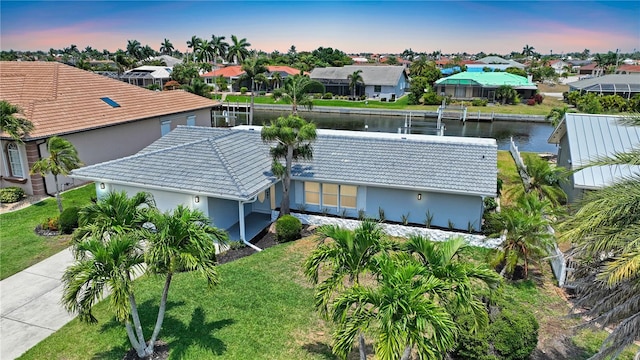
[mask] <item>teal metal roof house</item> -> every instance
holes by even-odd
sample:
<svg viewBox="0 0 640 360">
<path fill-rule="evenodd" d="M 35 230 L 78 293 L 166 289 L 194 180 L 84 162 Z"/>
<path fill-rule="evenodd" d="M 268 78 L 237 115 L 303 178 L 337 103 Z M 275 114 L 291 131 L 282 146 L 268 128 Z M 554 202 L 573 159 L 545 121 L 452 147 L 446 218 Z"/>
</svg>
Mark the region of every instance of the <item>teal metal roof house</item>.
<svg viewBox="0 0 640 360">
<path fill-rule="evenodd" d="M 640 146 L 640 127 L 625 125 L 620 122 L 623 116 L 584 114 L 567 113 L 564 118 L 551 135 L 548 142 L 558 145 L 558 159 L 557 164 L 571 170 L 579 169 L 597 159 L 611 156 L 616 153 L 629 151 Z M 570 202 L 580 199 L 585 191 L 599 189 L 620 180 L 640 173 L 640 166 L 618 165 L 614 166 L 602 166 L 588 167 L 575 172 L 571 176 L 568 183 L 562 185 Z"/>
<path fill-rule="evenodd" d="M 386 219 L 400 222 L 404 215 L 410 223 L 423 224 L 428 211 L 433 217 L 431 225 L 466 230 L 472 227 L 479 230 L 482 218 L 484 197 L 495 197 L 497 189 L 497 145 L 495 139 L 488 139 L 402 134 L 357 132 L 319 129 L 313 147 L 313 160 L 294 164 L 290 197 L 292 211 L 299 210 L 356 218 L 363 212 L 367 217 L 378 218 L 380 208 L 384 210 Z M 170 210 L 180 204 L 199 209 L 209 216 L 215 226 L 228 231 L 233 240 L 250 240 L 270 223 L 272 211 L 279 206 L 282 196 L 281 182 L 272 175 L 269 146 L 261 140 L 260 127 L 243 126 L 231 129 L 192 127 L 177 128 L 135 155 L 74 170 L 72 176 L 78 179 L 95 181 L 98 198 L 110 191 L 126 191 L 131 194 L 141 191 L 152 193 L 160 210 Z"/>
<path fill-rule="evenodd" d="M 485 98 L 491 100 L 495 100 L 495 90 L 502 86 L 507 85 L 512 87 L 520 94 L 521 98 L 526 99 L 532 97 L 535 93 L 537 89 L 537 85 L 524 77 L 504 72 L 462 72 L 437 80 L 435 84 L 436 91 L 440 94 L 444 93 L 446 96 L 450 96 L 457 99 L 462 99 Z"/>
</svg>

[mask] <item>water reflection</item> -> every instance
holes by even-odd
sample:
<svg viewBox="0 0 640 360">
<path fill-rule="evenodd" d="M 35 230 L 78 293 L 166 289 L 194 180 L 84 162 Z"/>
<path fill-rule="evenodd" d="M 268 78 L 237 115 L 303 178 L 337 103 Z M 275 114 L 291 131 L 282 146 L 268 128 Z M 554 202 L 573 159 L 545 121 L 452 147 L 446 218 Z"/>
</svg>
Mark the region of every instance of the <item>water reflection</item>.
<svg viewBox="0 0 640 360">
<path fill-rule="evenodd" d="M 444 120 L 445 136 L 486 137 L 496 139 L 499 149 L 505 150 L 509 148 L 509 138 L 513 137 L 514 141 L 521 151 L 544 152 L 557 153 L 556 145 L 548 144 L 547 140 L 553 130 L 552 126 L 546 123 L 516 122 L 506 121 L 484 122 L 464 122 L 453 120 Z M 388 117 L 347 114 L 305 113 L 300 114 L 306 119 L 315 123 L 320 128 L 360 131 L 364 131 L 366 126 L 369 132 L 389 132 L 396 133 L 400 130 L 404 132 L 405 118 L 401 117 Z M 436 131 L 436 118 L 412 117 L 409 133 L 435 135 Z M 262 125 L 279 116 L 290 114 L 285 111 L 257 111 L 254 115 L 254 124 Z M 239 122 L 246 124 L 246 120 L 240 117 Z"/>
</svg>

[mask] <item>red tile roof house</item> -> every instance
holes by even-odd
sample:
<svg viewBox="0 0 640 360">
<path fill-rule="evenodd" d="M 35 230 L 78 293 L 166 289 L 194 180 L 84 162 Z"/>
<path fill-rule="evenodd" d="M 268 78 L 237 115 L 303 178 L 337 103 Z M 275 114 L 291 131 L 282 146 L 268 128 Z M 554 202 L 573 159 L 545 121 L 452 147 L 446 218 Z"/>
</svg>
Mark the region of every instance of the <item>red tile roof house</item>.
<svg viewBox="0 0 640 360">
<path fill-rule="evenodd" d="M 240 77 L 245 73 L 240 65 L 233 65 L 220 68 L 216 68 L 211 71 L 201 75 L 201 76 L 207 84 L 215 85 L 215 79 L 221 76 L 227 81 L 228 87 L 225 91 L 239 91 L 242 86 L 250 87 L 247 81 L 240 81 Z M 266 75 L 269 80 L 272 80 L 275 73 L 279 73 L 282 81 L 288 76 L 300 74 L 300 70 L 288 66 L 276 65 L 267 66 L 268 72 Z M 263 85 L 264 89 L 271 89 L 274 84 L 276 88 L 281 85 L 268 83 Z"/>
<path fill-rule="evenodd" d="M 136 153 L 179 125 L 211 126 L 211 109 L 217 102 L 182 91 L 151 91 L 56 62 L 0 62 L 0 99 L 20 107 L 24 117 L 31 121 L 35 128 L 24 140 L 24 144 L 16 143 L 5 133 L 0 134 L 0 187 L 19 186 L 28 194 L 38 195 L 55 193 L 55 187 L 52 176 L 30 175 L 31 166 L 39 159 L 47 156 L 46 140 L 55 135 L 65 138 L 75 146 L 83 163 L 89 165 L 128 156 Z M 66 188 L 80 184 L 71 179 L 63 177 L 60 181 Z"/>
</svg>

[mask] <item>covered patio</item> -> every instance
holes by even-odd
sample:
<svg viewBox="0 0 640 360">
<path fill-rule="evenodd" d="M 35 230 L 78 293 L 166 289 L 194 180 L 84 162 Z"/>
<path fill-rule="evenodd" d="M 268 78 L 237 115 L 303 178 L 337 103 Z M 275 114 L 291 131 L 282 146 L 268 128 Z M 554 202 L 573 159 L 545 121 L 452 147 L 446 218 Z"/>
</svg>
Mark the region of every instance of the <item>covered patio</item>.
<svg viewBox="0 0 640 360">
<path fill-rule="evenodd" d="M 252 212 L 245 217 L 243 222 L 244 224 L 244 239 L 250 242 L 252 240 L 271 224 L 271 214 Z M 227 229 L 230 241 L 242 241 L 241 230 L 241 222 L 239 221 Z"/>
</svg>

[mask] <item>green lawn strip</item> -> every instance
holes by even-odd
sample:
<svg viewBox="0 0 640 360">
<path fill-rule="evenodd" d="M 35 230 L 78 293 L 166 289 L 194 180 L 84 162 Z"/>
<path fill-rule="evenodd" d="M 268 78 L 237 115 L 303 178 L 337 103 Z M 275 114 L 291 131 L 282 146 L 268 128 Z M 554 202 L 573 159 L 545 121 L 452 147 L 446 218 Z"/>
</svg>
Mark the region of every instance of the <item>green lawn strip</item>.
<svg viewBox="0 0 640 360">
<path fill-rule="evenodd" d="M 68 246 L 68 236 L 45 237 L 37 235 L 34 231 L 35 227 L 50 217 L 57 217 L 59 213 L 55 199 L 49 198 L 20 210 L 0 215 L 0 279 L 4 279 L 56 253 Z M 64 207 L 77 206 L 82 206 L 90 203 L 91 197 L 95 197 L 95 187 L 92 183 L 80 188 L 64 192 L 62 196 Z"/>
<path fill-rule="evenodd" d="M 608 334 L 605 330 L 603 330 L 592 328 L 586 328 L 581 330 L 580 330 L 572 340 L 575 345 L 585 350 L 586 354 L 582 359 L 586 359 L 596 353 L 599 349 L 602 343 Z M 617 358 L 617 360 L 633 360 L 635 354 L 638 350 L 638 346 L 634 345 L 629 345 Z"/>
<path fill-rule="evenodd" d="M 324 330 L 313 305 L 312 289 L 301 276 L 300 271 L 304 255 L 290 250 L 296 244 L 287 244 L 270 248 L 262 252 L 219 267 L 222 283 L 214 289 L 208 289 L 205 281 L 195 274 L 180 274 L 174 277 L 168 300 L 168 308 L 160 338 L 169 344 L 171 359 L 326 359 L 326 345 L 319 345 L 307 335 Z M 84 359 L 121 358 L 129 347 L 124 327 L 115 321 L 107 308 L 107 300 L 95 306 L 95 312 L 100 322 L 96 325 L 84 324 L 75 319 L 22 356 L 21 359 Z M 136 281 L 136 295 L 146 336 L 150 336 L 155 321 L 163 279 L 146 276 Z"/>
<path fill-rule="evenodd" d="M 359 101 L 339 100 L 334 99 L 330 100 L 318 99 L 313 100 L 314 106 L 327 106 L 347 108 L 379 109 L 400 110 L 431 111 L 436 111 L 439 105 L 408 105 L 408 96 L 404 96 L 393 102 L 383 102 L 376 100 Z M 468 116 L 472 118 L 473 114 L 478 112 L 485 113 L 515 114 L 536 115 L 546 115 L 555 107 L 561 107 L 565 104 L 560 100 L 547 97 L 542 104 L 531 106 L 525 104 L 509 105 L 481 106 L 471 106 L 470 103 L 464 103 L 467 107 Z M 228 95 L 226 98 L 230 105 L 239 104 L 250 104 L 250 95 Z M 253 101 L 258 104 L 277 104 L 286 105 L 287 103 L 282 100 L 276 101 L 270 96 L 256 96 Z"/>
</svg>

